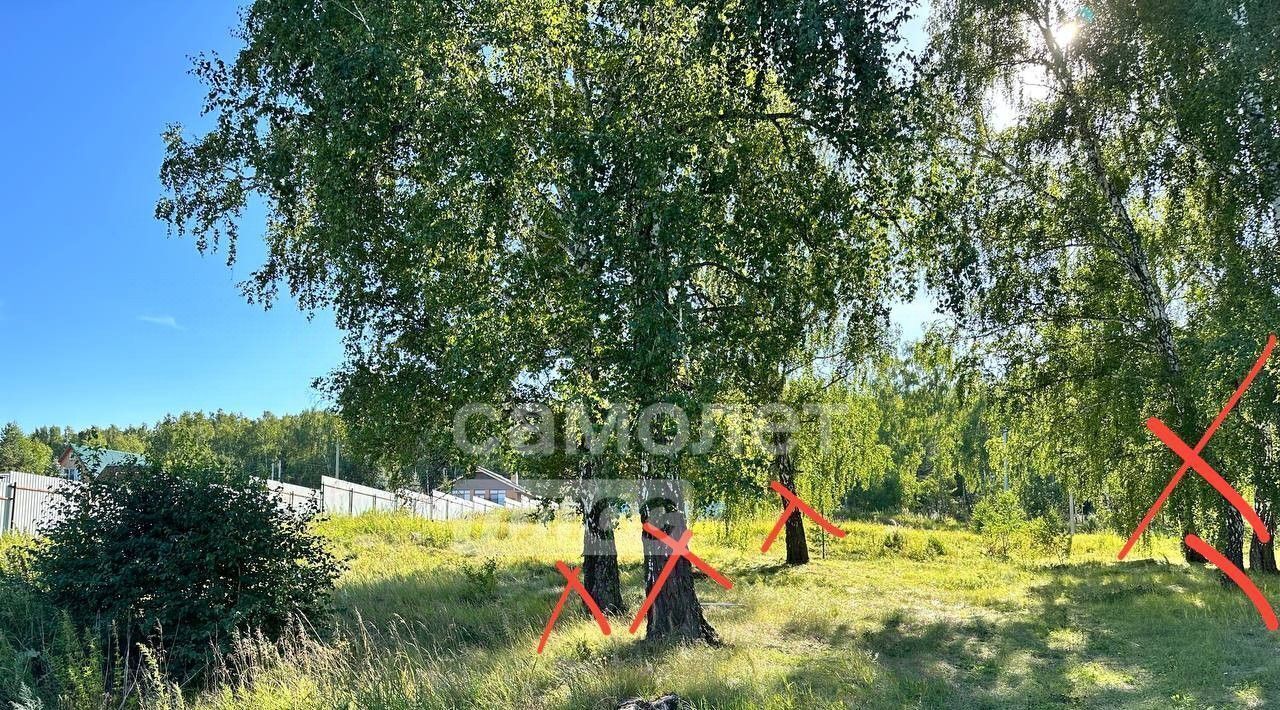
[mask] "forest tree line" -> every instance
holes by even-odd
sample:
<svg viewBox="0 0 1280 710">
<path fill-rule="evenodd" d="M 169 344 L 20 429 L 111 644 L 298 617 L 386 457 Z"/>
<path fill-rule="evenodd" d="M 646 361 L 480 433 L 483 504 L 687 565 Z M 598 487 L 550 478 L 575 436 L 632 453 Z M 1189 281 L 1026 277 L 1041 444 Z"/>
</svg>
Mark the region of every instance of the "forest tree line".
<svg viewBox="0 0 1280 710">
<path fill-rule="evenodd" d="M 359 456 L 347 437 L 345 426 L 336 414 L 320 409 L 278 416 L 268 412 L 256 418 L 220 410 L 211 413 L 192 411 L 167 416 L 153 425 L 95 426 L 79 429 L 68 426 L 39 426 L 26 433 L 14 422 L 6 424 L 0 438 L 0 469 L 58 475 L 55 459 L 69 446 L 107 449 L 145 456 L 148 462 L 170 472 L 206 470 L 277 479 L 317 488 L 322 475 L 335 476 L 358 483 L 378 485 L 387 482 L 388 475 L 366 457 Z"/>
</svg>

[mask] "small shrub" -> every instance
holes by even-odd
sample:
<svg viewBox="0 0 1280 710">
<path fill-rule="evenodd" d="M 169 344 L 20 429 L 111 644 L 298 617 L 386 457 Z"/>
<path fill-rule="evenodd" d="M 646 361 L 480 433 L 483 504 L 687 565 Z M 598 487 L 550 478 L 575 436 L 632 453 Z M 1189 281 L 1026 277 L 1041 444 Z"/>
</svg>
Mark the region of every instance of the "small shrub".
<svg viewBox="0 0 1280 710">
<path fill-rule="evenodd" d="M 983 499 L 975 506 L 972 521 L 975 528 L 981 535 L 984 547 L 988 553 L 1007 558 L 1014 557 L 1038 558 L 1048 556 L 1063 558 L 1069 556 L 1071 540 L 1064 527 L 1062 519 L 1051 512 L 1045 516 L 1029 519 L 1021 507 L 1016 496 L 1012 492 L 1006 491 Z"/>
<path fill-rule="evenodd" d="M 895 529 L 888 532 L 883 541 L 883 547 L 888 551 L 895 553 L 900 553 L 906 548 L 906 539 L 902 532 Z"/>
<path fill-rule="evenodd" d="M 59 707 L 96 708 L 107 695 L 109 688 L 105 671 L 107 666 L 98 639 L 91 635 L 83 635 L 77 632 L 68 613 L 60 614 L 60 622 L 48 654 Z"/>
<path fill-rule="evenodd" d="M 0 536 L 0 705 L 7 708 L 7 701 L 27 695 L 38 700 L 38 695 L 51 692 L 56 682 L 49 674 L 43 654 L 44 643 L 42 628 L 56 626 L 57 612 L 44 601 L 35 586 L 30 567 L 34 544 L 29 538 L 15 534 Z"/>
<path fill-rule="evenodd" d="M 1010 491 L 1004 491 L 984 498 L 975 505 L 972 517 L 972 523 L 976 531 L 982 536 L 984 547 L 991 554 L 1007 557 L 1017 546 L 1027 520 L 1015 494 Z"/>
<path fill-rule="evenodd" d="M 926 551 L 930 557 L 940 557 L 946 554 L 946 550 L 940 539 L 936 535 L 931 535 L 927 538 L 926 545 Z"/>
<path fill-rule="evenodd" d="M 464 594 L 470 601 L 477 602 L 491 601 L 496 597 L 497 587 L 497 564 L 495 558 L 486 558 L 478 564 L 463 564 L 462 570 L 466 583 Z"/>
<path fill-rule="evenodd" d="M 1033 553 L 1043 556 L 1048 556 L 1060 559 L 1065 559 L 1070 556 L 1071 538 L 1062 517 L 1051 512 L 1047 515 L 1029 521 L 1026 528 L 1027 545 Z"/>
<path fill-rule="evenodd" d="M 75 627 L 89 630 L 109 660 L 123 657 L 126 671 L 138 667 L 139 646 L 150 649 L 173 677 L 186 681 L 202 675 L 214 653 L 225 653 L 236 634 L 251 631 L 276 639 L 296 616 L 319 625 L 341 566 L 308 527 L 313 510 L 296 513 L 280 509 L 274 496 L 260 482 L 236 481 L 220 476 L 182 476 L 133 468 L 86 479 L 59 504 L 60 520 L 46 531 L 47 540 L 35 550 L 33 567 L 52 602 L 69 613 Z"/>
</svg>

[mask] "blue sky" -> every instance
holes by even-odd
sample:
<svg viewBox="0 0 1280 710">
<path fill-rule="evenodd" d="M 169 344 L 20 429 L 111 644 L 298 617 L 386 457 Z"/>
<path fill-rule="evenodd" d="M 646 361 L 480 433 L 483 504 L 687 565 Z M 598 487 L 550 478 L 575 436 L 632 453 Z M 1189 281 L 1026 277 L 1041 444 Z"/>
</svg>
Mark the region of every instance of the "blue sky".
<svg viewBox="0 0 1280 710">
<path fill-rule="evenodd" d="M 232 272 L 220 255 L 201 257 L 188 239 L 167 238 L 164 226 L 153 218 L 163 146 L 160 134 L 169 121 L 199 127 L 203 91 L 188 71 L 190 55 L 207 50 L 234 53 L 235 2 L 13 3 L 0 28 L 0 156 L 0 421 L 16 420 L 23 426 L 152 423 L 168 412 L 220 408 L 255 415 L 265 410 L 287 412 L 324 404 L 310 384 L 341 361 L 340 335 L 325 312 L 310 321 L 286 300 L 268 312 L 245 302 L 235 286 L 261 252 L 257 226 L 249 223 L 241 256 L 246 260 Z"/>
<path fill-rule="evenodd" d="M 341 362 L 340 336 L 327 312 L 309 319 L 284 298 L 271 312 L 245 303 L 236 286 L 261 255 L 260 221 L 247 220 L 236 270 L 227 269 L 222 255 L 200 256 L 189 240 L 167 237 L 164 226 L 153 218 L 163 146 L 160 135 L 168 122 L 199 128 L 203 89 L 188 73 L 189 56 L 205 50 L 234 55 L 235 2 L 174 3 L 137 0 L 129 3 L 74 2 L 13 4 L 0 28 L 0 156 L 0 421 L 17 421 L 25 430 L 45 423 L 76 426 L 153 423 L 169 412 L 222 409 L 256 415 L 267 410 L 283 413 L 326 404 L 310 384 Z M 893 314 L 911 337 L 931 305 L 924 299 L 897 307 Z"/>
</svg>

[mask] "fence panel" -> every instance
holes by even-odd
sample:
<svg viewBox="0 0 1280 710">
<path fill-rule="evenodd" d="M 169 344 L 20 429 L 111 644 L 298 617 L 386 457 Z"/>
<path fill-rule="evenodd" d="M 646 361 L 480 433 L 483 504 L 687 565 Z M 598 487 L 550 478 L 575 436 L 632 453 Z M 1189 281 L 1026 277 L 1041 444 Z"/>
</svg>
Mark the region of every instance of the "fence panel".
<svg viewBox="0 0 1280 710">
<path fill-rule="evenodd" d="M 434 512 L 431 495 L 407 489 L 401 489 L 397 494 L 401 508 L 406 511 L 418 516 L 430 519 L 436 519 Z"/>
<path fill-rule="evenodd" d="M 266 480 L 267 488 L 275 494 L 280 502 L 280 508 L 291 508 L 297 510 L 312 506 L 320 507 L 323 502 L 321 491 L 297 485 L 274 480 Z"/>
<path fill-rule="evenodd" d="M 416 515 L 435 520 L 452 520 L 505 508 L 533 508 L 533 503 L 509 500 L 501 504 L 478 498 L 465 499 L 439 491 L 425 493 L 403 490 L 395 494 L 383 490 L 328 477 L 322 477 L 322 488 L 318 490 L 273 480 L 266 481 L 267 487 L 278 497 L 281 507 L 301 508 L 316 502 L 324 511 L 334 514 L 357 515 L 368 512 L 404 509 Z M 60 498 L 60 489 L 79 484 L 60 478 L 17 472 L 0 473 L 0 533 L 11 531 L 35 534 L 41 526 L 55 521 L 56 510 L 52 504 Z"/>
<path fill-rule="evenodd" d="M 0 475 L 0 520 L 1 532 L 16 531 L 30 534 L 38 531 L 41 527 L 57 520 L 57 512 L 52 505 L 61 498 L 61 488 L 76 485 L 65 479 L 20 472 L 7 472 Z"/>
<path fill-rule="evenodd" d="M 436 491 L 436 494 L 445 500 L 449 506 L 449 519 L 456 519 L 468 516 L 473 513 L 477 513 L 477 506 L 470 500 L 453 495 Z"/>
<path fill-rule="evenodd" d="M 476 512 L 489 512 L 503 508 L 503 506 L 483 498 L 472 497 L 471 501 L 475 506 Z"/>
<path fill-rule="evenodd" d="M 467 502 L 454 496 L 438 491 L 427 493 L 405 490 L 400 492 L 401 499 L 405 509 L 417 515 L 434 520 L 443 520 L 458 519 L 474 510 Z"/>
<path fill-rule="evenodd" d="M 322 479 L 322 493 L 325 511 L 331 514 L 359 515 L 367 512 L 395 510 L 398 506 L 396 496 L 392 493 L 378 489 L 325 476 Z"/>
</svg>

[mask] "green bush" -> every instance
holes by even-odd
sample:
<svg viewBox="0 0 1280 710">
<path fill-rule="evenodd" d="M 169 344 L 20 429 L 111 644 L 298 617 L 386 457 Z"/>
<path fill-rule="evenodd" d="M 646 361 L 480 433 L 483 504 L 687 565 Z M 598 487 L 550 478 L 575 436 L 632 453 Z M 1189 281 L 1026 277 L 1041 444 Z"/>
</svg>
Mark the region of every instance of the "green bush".
<svg viewBox="0 0 1280 710">
<path fill-rule="evenodd" d="M 1003 491 L 982 499 L 975 505 L 971 520 L 975 529 L 982 537 L 984 546 L 989 553 L 1007 558 L 1017 545 L 1027 523 L 1026 515 L 1019 503 L 1017 496 L 1012 491 Z"/>
<path fill-rule="evenodd" d="M 1070 539 L 1064 529 L 1061 518 L 1051 513 L 1030 520 L 1022 508 L 1016 495 L 1008 490 L 984 498 L 975 505 L 971 521 L 976 531 L 981 535 L 984 547 L 989 554 L 1005 557 L 1034 557 L 1053 556 L 1065 558 L 1070 552 Z"/>
<path fill-rule="evenodd" d="M 0 707 L 6 707 L 34 689 L 43 690 L 39 682 L 42 675 L 42 630 L 56 618 L 52 608 L 44 604 L 31 582 L 29 569 L 32 542 L 27 538 L 16 535 L 0 536 Z"/>
<path fill-rule="evenodd" d="M 60 505 L 61 520 L 46 531 L 47 540 L 36 549 L 32 566 L 50 601 L 68 613 L 76 627 L 88 630 L 109 659 L 122 659 L 123 670 L 136 669 L 142 648 L 157 658 L 172 677 L 186 681 L 203 674 L 215 653 L 226 653 L 237 634 L 250 631 L 278 639 L 295 617 L 306 617 L 313 625 L 323 622 L 340 565 L 308 527 L 314 511 L 285 511 L 261 482 L 236 481 L 220 476 L 178 476 L 150 470 L 126 470 L 91 478 L 71 491 Z M 107 676 L 120 669 L 107 667 Z"/>
<path fill-rule="evenodd" d="M 847 491 L 842 502 L 847 514 L 861 514 L 886 512 L 895 513 L 901 510 L 906 502 L 904 487 L 900 478 L 896 472 L 892 472 L 888 475 L 875 481 L 857 481 Z"/>
<path fill-rule="evenodd" d="M 1029 521 L 1027 528 L 1028 547 L 1037 554 L 1065 559 L 1070 556 L 1072 542 L 1063 517 L 1050 509 L 1045 515 Z"/>
<path fill-rule="evenodd" d="M 37 542 L 25 536 L 8 535 L 0 538 L 0 708 L 31 709 L 44 707 L 46 698 L 51 700 L 49 707 L 99 707 L 106 691 L 104 655 L 95 639 L 86 637 L 76 630 L 69 615 L 53 606 L 39 588 L 31 566 Z"/>
<path fill-rule="evenodd" d="M 895 553 L 901 553 L 906 546 L 906 540 L 903 534 L 897 530 L 890 530 L 886 535 L 883 542 L 883 547 L 888 551 Z"/>
<path fill-rule="evenodd" d="M 478 602 L 492 601 L 496 598 L 497 586 L 497 564 L 495 558 L 486 558 L 476 564 L 463 563 L 462 571 L 466 581 L 464 595 L 469 601 Z"/>
</svg>

